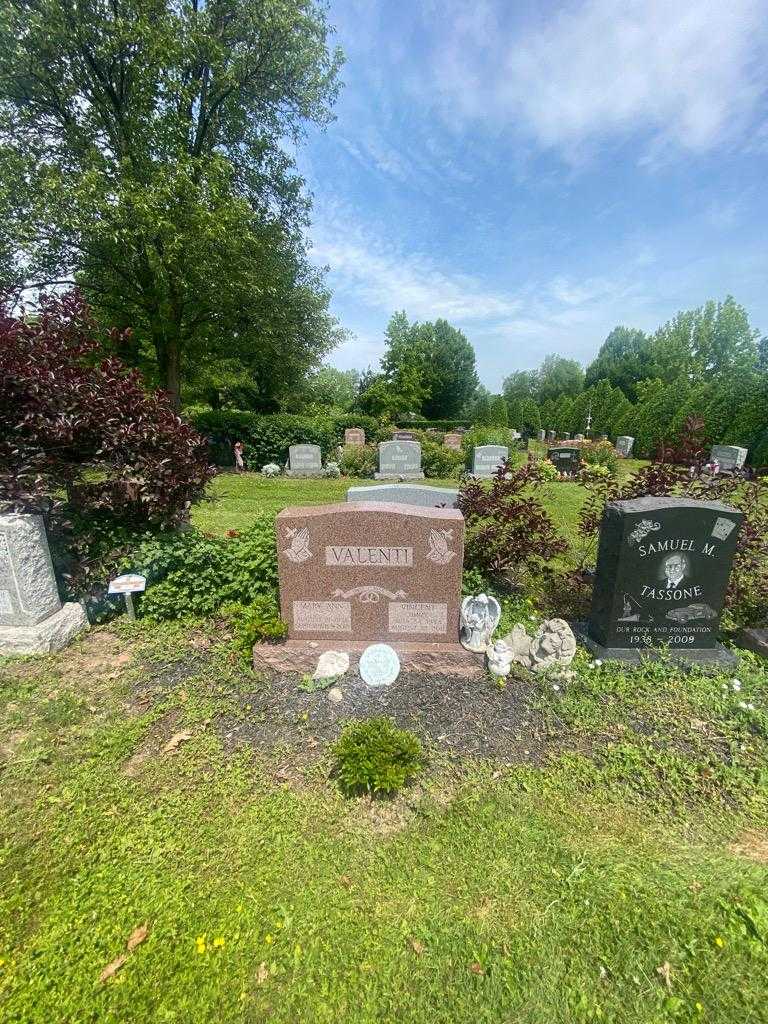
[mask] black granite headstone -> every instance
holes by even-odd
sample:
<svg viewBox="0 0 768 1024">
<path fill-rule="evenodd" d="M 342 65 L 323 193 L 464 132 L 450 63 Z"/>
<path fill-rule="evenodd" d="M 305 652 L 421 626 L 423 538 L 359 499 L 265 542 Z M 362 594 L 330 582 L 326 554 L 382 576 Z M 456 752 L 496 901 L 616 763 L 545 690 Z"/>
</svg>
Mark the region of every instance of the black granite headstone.
<svg viewBox="0 0 768 1024">
<path fill-rule="evenodd" d="M 719 621 L 743 514 L 723 503 L 664 497 L 648 497 L 608 503 L 602 525 L 592 606 L 585 639 L 592 650 L 601 657 L 633 661 L 656 648 L 666 646 L 676 655 L 690 661 L 732 664 L 735 659 L 718 642 Z"/>
<path fill-rule="evenodd" d="M 580 471 L 581 451 L 578 447 L 559 446 L 548 449 L 548 459 L 554 464 L 558 471 L 570 475 L 574 475 Z"/>
</svg>

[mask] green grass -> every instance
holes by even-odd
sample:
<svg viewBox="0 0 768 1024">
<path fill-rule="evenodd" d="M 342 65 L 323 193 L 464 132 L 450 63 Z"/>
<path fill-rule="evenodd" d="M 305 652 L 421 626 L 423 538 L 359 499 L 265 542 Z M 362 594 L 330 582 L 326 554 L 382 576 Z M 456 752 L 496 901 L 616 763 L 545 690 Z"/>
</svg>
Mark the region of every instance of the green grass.
<svg viewBox="0 0 768 1024">
<path fill-rule="evenodd" d="M 287 756 L 226 747 L 227 715 L 249 715 L 249 705 L 236 703 L 256 685 L 211 627 L 148 627 L 139 623 L 98 629 L 59 656 L 6 663 L 0 671 L 0 1015 L 7 1022 L 360 1022 L 396 1021 L 423 1024 L 602 1021 L 653 1024 L 670 1021 L 765 1022 L 768 993 L 768 678 L 758 660 L 745 655 L 739 668 L 742 690 L 735 694 L 725 677 L 681 673 L 661 664 L 631 674 L 615 665 L 591 668 L 582 654 L 563 697 L 539 679 L 530 684 L 543 715 L 546 755 L 540 763 L 498 764 L 449 758 L 432 744 L 427 772 L 417 785 L 392 802 L 343 799 L 333 783 L 326 751 L 284 783 L 276 772 Z M 146 921 L 151 931 L 110 982 L 98 983 L 100 970 L 123 951 L 129 934 Z M 170 734 L 187 729 L 193 736 L 174 753 L 162 753 Z"/>
<path fill-rule="evenodd" d="M 283 477 L 267 479 L 253 473 L 238 475 L 226 471 L 214 479 L 208 490 L 209 500 L 195 507 L 192 516 L 194 524 L 207 532 L 223 534 L 232 529 L 244 529 L 265 512 L 276 514 L 285 506 L 344 502 L 349 486 L 375 483 L 370 480 L 344 479 L 295 479 Z M 552 516 L 559 530 L 567 537 L 571 536 L 586 493 L 584 487 L 576 483 L 558 482 L 543 486 L 539 492 L 541 500 Z M 645 464 L 637 460 L 625 460 L 619 464 L 622 479 Z M 457 487 L 457 480 L 424 480 L 424 484 L 435 486 Z"/>
</svg>

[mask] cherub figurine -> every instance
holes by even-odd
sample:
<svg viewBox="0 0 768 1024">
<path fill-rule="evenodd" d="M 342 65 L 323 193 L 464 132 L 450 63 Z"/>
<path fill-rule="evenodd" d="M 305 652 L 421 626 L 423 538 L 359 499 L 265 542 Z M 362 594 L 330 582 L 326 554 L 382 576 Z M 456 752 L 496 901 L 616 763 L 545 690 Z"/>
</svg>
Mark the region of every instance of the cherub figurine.
<svg viewBox="0 0 768 1024">
<path fill-rule="evenodd" d="M 513 653 L 509 646 L 502 640 L 497 640 L 486 648 L 487 664 L 489 671 L 494 675 L 500 677 L 505 677 L 510 673 L 512 663 Z"/>
</svg>

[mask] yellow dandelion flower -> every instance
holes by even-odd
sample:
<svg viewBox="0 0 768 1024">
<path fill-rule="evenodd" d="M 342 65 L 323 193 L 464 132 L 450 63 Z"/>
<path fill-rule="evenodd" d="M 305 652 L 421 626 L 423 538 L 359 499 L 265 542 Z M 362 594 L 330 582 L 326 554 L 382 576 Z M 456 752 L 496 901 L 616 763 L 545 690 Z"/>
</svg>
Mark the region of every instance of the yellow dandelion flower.
<svg viewBox="0 0 768 1024">
<path fill-rule="evenodd" d="M 720 935 L 715 938 L 715 943 L 718 947 L 719 948 L 723 948 L 724 944 L 725 944 L 723 939 Z"/>
<path fill-rule="evenodd" d="M 272 944 L 273 940 L 273 936 L 271 934 L 267 934 L 265 937 L 265 943 L 268 944 Z"/>
<path fill-rule="evenodd" d="M 698 1013 L 702 1013 L 704 1009 L 703 1005 L 699 1002 L 696 1002 L 695 1005 L 696 1010 Z"/>
<path fill-rule="evenodd" d="M 196 947 L 196 951 L 198 954 L 202 954 L 206 952 L 206 936 L 202 935 L 197 937 L 195 941 Z"/>
<path fill-rule="evenodd" d="M 217 948 L 221 948 L 225 945 L 225 941 L 224 937 L 215 937 L 213 940 L 213 946 Z"/>
</svg>

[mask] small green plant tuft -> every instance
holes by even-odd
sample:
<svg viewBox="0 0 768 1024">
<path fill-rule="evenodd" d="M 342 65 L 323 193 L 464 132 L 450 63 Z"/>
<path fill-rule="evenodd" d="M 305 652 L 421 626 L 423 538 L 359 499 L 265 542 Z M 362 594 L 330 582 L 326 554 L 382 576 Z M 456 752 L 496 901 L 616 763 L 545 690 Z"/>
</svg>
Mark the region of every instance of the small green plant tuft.
<svg viewBox="0 0 768 1024">
<path fill-rule="evenodd" d="M 234 647 L 249 663 L 251 659 L 253 646 L 257 643 L 277 643 L 283 640 L 287 634 L 287 625 L 280 617 L 279 607 L 274 599 L 265 596 L 255 598 L 252 604 L 231 603 L 224 606 L 221 610 L 224 617 L 229 620 L 234 632 Z"/>
<path fill-rule="evenodd" d="M 342 788 L 349 794 L 364 791 L 376 793 L 394 793 L 403 788 L 407 781 L 422 769 L 424 762 L 424 754 L 421 742 L 413 733 L 397 728 L 391 718 L 375 717 L 364 721 L 353 721 L 344 728 L 339 739 L 331 749 L 337 761 L 337 769 Z"/>
</svg>

